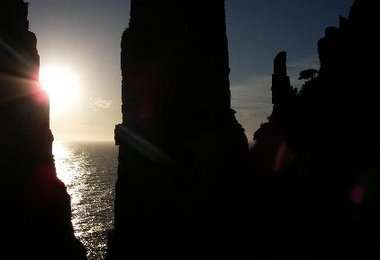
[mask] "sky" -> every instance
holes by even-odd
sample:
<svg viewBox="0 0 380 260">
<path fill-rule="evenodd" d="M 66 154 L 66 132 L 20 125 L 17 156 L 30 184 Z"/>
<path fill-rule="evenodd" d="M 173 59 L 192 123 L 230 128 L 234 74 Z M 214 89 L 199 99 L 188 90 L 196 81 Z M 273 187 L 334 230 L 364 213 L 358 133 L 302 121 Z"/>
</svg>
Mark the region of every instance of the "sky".
<svg viewBox="0 0 380 260">
<path fill-rule="evenodd" d="M 56 141 L 93 140 L 112 141 L 115 124 L 121 123 L 121 90 L 120 47 L 121 35 L 128 25 L 130 0 L 27 0 L 29 7 L 30 30 L 36 34 L 38 41 L 37 46 L 41 61 L 41 71 L 48 71 L 52 68 L 61 68 L 75 76 L 76 95 L 67 88 L 62 92 L 56 92 L 56 98 L 51 101 L 51 127 Z M 355 0 L 226 0 L 226 14 L 227 34 L 229 43 L 231 95 L 232 106 L 236 111 L 236 117 L 245 130 L 248 140 L 252 140 L 254 131 L 266 121 L 272 110 L 270 86 L 274 58 L 279 51 L 288 51 L 288 73 L 291 77 L 293 86 L 300 87 L 303 83 L 297 80 L 298 73 L 302 70 L 310 68 L 319 69 L 317 49 L 317 41 L 323 36 L 326 26 L 339 26 L 339 15 L 348 16 L 349 9 Z"/>
</svg>

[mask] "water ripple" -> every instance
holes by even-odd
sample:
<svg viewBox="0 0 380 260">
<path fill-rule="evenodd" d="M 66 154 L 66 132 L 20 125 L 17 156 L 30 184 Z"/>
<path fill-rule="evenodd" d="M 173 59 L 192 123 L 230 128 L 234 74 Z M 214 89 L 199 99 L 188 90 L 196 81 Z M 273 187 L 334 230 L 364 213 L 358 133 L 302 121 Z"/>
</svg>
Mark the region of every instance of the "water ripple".
<svg viewBox="0 0 380 260">
<path fill-rule="evenodd" d="M 111 143 L 72 143 L 54 142 L 53 151 L 58 177 L 65 183 L 68 192 L 71 197 L 72 217 L 72 223 L 74 228 L 75 236 L 80 239 L 87 249 L 89 260 L 100 260 L 105 259 L 107 238 L 108 231 L 113 228 L 114 189 L 117 176 L 117 148 Z"/>
</svg>

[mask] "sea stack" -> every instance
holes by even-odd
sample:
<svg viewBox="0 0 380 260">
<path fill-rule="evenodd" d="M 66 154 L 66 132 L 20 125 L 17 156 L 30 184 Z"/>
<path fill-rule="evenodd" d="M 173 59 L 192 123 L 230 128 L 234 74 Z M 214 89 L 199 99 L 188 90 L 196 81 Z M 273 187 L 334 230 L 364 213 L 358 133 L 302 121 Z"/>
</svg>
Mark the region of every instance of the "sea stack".
<svg viewBox="0 0 380 260">
<path fill-rule="evenodd" d="M 377 70 L 378 55 L 379 37 L 374 33 L 377 29 L 378 11 L 375 0 L 356 0 L 352 6 L 348 17 L 340 17 L 339 27 L 327 27 L 324 35 L 318 42 L 318 50 L 320 67 L 318 71 L 311 67 L 301 71 L 299 79 L 306 80 L 299 91 L 290 86 L 286 71 L 286 56 L 283 51 L 275 58 L 272 91 L 274 108 L 268 122 L 261 125 L 254 135 L 255 144 L 251 152 L 251 174 L 256 188 L 251 200 L 256 207 L 252 209 L 250 220 L 256 218 L 255 225 L 250 232 L 257 240 L 251 240 L 249 244 L 261 245 L 250 258 L 264 259 L 270 253 L 271 258 L 283 258 L 300 259 L 310 255 L 322 259 L 326 254 L 343 258 L 357 257 L 363 259 L 379 258 L 380 220 L 380 178 L 379 149 L 380 145 L 378 117 Z"/>
<path fill-rule="evenodd" d="M 123 122 L 115 128 L 116 143 L 119 147 L 119 165 L 115 204 L 115 228 L 109 238 L 108 259 L 123 259 L 127 257 L 158 256 L 181 259 L 191 256 L 201 258 L 224 252 L 224 243 L 228 243 L 234 224 L 232 216 L 241 178 L 244 171 L 248 147 L 244 131 L 235 118 L 230 101 L 229 67 L 225 17 L 224 0 L 190 1 L 162 0 L 158 1 L 142 0 L 131 0 L 131 6 L 129 28 L 124 32 L 121 45 L 122 95 Z"/>
<path fill-rule="evenodd" d="M 38 81 L 39 67 L 39 57 L 36 45 L 36 36 L 29 31 L 28 12 L 28 4 L 21 0 L 0 0 L 0 161 L 1 185 L 0 189 L 1 203 L 0 228 L 2 235 L 1 254 L 11 259 L 86 259 L 86 252 L 81 243 L 75 238 L 71 222 L 71 213 L 70 198 L 63 183 L 57 178 L 52 151 L 53 137 L 49 127 L 49 105 L 48 96 L 41 88 Z"/>
</svg>

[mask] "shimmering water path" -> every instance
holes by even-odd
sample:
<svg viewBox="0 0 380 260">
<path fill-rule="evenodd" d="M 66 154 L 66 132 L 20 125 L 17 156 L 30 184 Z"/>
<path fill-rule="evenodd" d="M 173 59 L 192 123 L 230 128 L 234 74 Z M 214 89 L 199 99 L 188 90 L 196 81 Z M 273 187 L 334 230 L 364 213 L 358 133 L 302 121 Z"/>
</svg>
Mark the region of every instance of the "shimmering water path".
<svg viewBox="0 0 380 260">
<path fill-rule="evenodd" d="M 87 249 L 89 260 L 98 260 L 105 259 L 107 238 L 107 233 L 113 226 L 114 189 L 117 176 L 117 147 L 112 143 L 95 142 L 93 143 L 72 143 L 54 142 L 53 151 L 58 177 L 64 182 L 71 197 L 72 215 L 72 221 L 76 237 L 80 239 Z"/>
</svg>

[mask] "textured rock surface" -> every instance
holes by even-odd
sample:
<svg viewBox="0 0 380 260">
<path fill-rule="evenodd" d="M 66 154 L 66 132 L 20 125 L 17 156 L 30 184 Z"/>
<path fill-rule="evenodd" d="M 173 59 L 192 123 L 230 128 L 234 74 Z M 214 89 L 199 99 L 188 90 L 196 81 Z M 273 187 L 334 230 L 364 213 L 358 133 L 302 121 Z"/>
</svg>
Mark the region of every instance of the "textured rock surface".
<svg viewBox="0 0 380 260">
<path fill-rule="evenodd" d="M 230 247 L 222 247 L 229 244 L 234 227 L 232 217 L 240 178 L 244 169 L 248 146 L 244 131 L 235 119 L 230 103 L 228 53 L 223 0 L 201 1 L 178 1 L 170 0 L 154 1 L 140 0 L 131 2 L 131 15 L 129 27 L 123 34 L 121 59 L 123 82 L 122 88 L 123 108 L 123 123 L 116 128 L 116 143 L 120 145 L 119 160 L 119 176 L 116 188 L 115 217 L 115 230 L 109 239 L 109 259 L 123 259 L 127 256 L 157 256 L 178 258 L 193 257 L 200 258 L 227 252 Z"/>
<path fill-rule="evenodd" d="M 63 183 L 56 176 L 52 148 L 53 137 L 49 127 L 49 104 L 47 94 L 41 90 L 38 80 L 39 64 L 39 57 L 36 46 L 36 36 L 28 30 L 29 24 L 27 19 L 28 11 L 28 4 L 21 0 L 0 0 L 0 171 L 1 175 L 0 190 L 0 228 L 2 236 L 1 254 L 13 259 L 86 259 L 86 252 L 81 243 L 75 238 L 71 222 L 71 215 L 70 198 Z"/>
<path fill-rule="evenodd" d="M 252 229 L 252 233 L 256 231 L 259 248 L 269 248 L 279 256 L 299 257 L 306 258 L 310 255 L 323 257 L 327 253 L 341 258 L 354 256 L 367 259 L 380 256 L 377 244 L 380 228 L 379 215 L 380 211 L 379 202 L 380 195 L 379 182 L 379 127 L 376 121 L 378 114 L 376 66 L 379 41 L 374 32 L 377 30 L 375 1 L 357 0 L 352 7 L 348 18 L 340 17 L 340 28 L 328 27 L 324 36 L 318 43 L 320 66 L 319 73 L 310 68 L 300 73 L 300 78 L 308 79 L 298 94 L 290 85 L 289 79 L 286 75 L 284 52 L 276 57 L 272 89 L 274 108 L 268 122 L 262 125 L 254 137 L 256 144 L 251 151 L 252 187 L 256 188 L 251 196 L 259 207 L 253 208 L 250 216 L 258 222 Z"/>
</svg>

